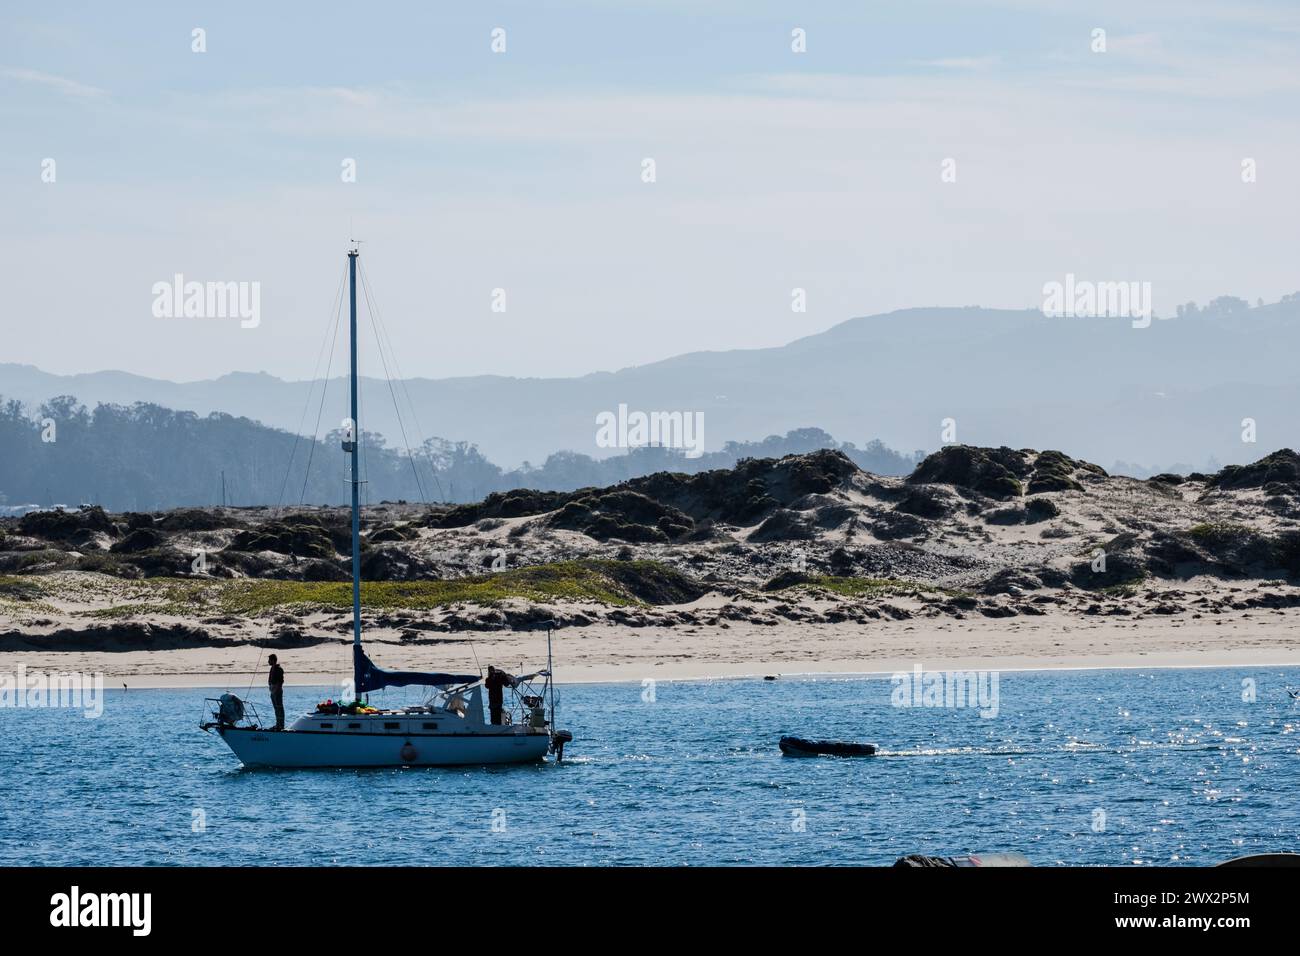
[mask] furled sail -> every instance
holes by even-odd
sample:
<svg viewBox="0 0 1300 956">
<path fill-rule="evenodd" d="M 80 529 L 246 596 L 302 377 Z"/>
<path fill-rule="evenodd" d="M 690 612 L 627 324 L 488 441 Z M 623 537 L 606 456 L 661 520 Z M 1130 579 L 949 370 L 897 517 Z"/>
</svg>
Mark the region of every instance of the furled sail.
<svg viewBox="0 0 1300 956">
<path fill-rule="evenodd" d="M 354 644 L 354 674 L 357 694 L 389 687 L 396 687 L 413 685 L 439 687 L 477 682 L 481 675 L 464 675 L 432 672 L 388 671 L 377 666 L 367 656 L 361 646 Z"/>
</svg>

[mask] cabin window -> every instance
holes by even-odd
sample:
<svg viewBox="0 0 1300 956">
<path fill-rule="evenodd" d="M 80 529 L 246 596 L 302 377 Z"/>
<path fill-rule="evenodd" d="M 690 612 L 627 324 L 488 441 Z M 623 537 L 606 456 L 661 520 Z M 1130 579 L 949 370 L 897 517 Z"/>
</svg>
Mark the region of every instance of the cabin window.
<svg viewBox="0 0 1300 956">
<path fill-rule="evenodd" d="M 323 722 L 318 725 L 322 729 L 332 729 L 335 724 Z"/>
<path fill-rule="evenodd" d="M 398 722 L 387 722 L 383 725 L 386 730 L 394 730 L 399 729 L 400 725 Z"/>
<path fill-rule="evenodd" d="M 423 730 L 437 730 L 438 725 L 435 723 L 423 723 Z"/>
<path fill-rule="evenodd" d="M 361 729 L 361 724 L 359 723 L 348 723 L 348 729 Z"/>
</svg>

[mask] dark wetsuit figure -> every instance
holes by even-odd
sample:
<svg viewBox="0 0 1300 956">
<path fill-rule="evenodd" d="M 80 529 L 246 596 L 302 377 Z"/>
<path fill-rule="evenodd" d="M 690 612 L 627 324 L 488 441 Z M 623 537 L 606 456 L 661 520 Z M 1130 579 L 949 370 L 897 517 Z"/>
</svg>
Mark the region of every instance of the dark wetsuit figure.
<svg viewBox="0 0 1300 956">
<path fill-rule="evenodd" d="M 488 692 L 491 723 L 497 725 L 503 723 L 503 689 L 507 686 L 514 687 L 514 678 L 506 672 L 498 670 L 494 666 L 489 666 L 488 675 L 484 682 Z"/>
<path fill-rule="evenodd" d="M 269 661 L 271 665 L 268 677 L 268 685 L 276 719 L 274 730 L 279 731 L 284 729 L 285 716 L 283 702 L 284 669 L 278 664 L 277 655 L 271 655 Z"/>
</svg>

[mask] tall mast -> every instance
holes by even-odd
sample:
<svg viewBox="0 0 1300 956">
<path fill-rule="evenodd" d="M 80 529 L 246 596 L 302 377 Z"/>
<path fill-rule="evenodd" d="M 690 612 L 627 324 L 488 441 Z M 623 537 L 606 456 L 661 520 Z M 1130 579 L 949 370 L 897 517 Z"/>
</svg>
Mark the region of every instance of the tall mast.
<svg viewBox="0 0 1300 956">
<path fill-rule="evenodd" d="M 351 539 L 352 561 L 353 631 L 354 647 L 359 651 L 361 644 L 359 502 L 359 491 L 358 450 L 360 435 L 358 412 L 357 308 L 356 291 L 356 276 L 358 251 L 355 247 L 348 253 L 349 263 L 350 332 L 350 413 L 353 432 L 349 450 L 351 459 Z"/>
<path fill-rule="evenodd" d="M 550 698 L 550 729 L 553 734 L 555 729 L 554 677 L 553 672 L 552 643 L 552 624 L 548 622 L 547 629 L 547 683 L 546 688 Z"/>
</svg>

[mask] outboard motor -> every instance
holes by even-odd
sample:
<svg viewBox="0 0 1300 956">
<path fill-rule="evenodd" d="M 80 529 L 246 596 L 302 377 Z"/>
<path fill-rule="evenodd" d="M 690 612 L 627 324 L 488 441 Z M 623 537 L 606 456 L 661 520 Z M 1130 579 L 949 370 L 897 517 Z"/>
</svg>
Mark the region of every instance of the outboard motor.
<svg viewBox="0 0 1300 956">
<path fill-rule="evenodd" d="M 563 756 L 563 752 L 565 745 L 573 740 L 573 735 L 570 731 L 564 730 L 555 730 L 551 736 L 551 750 L 555 754 L 557 763 L 562 762 Z"/>
<path fill-rule="evenodd" d="M 225 693 L 218 699 L 217 721 L 223 726 L 234 726 L 244 718 L 245 710 L 242 700 L 233 694 Z"/>
</svg>

